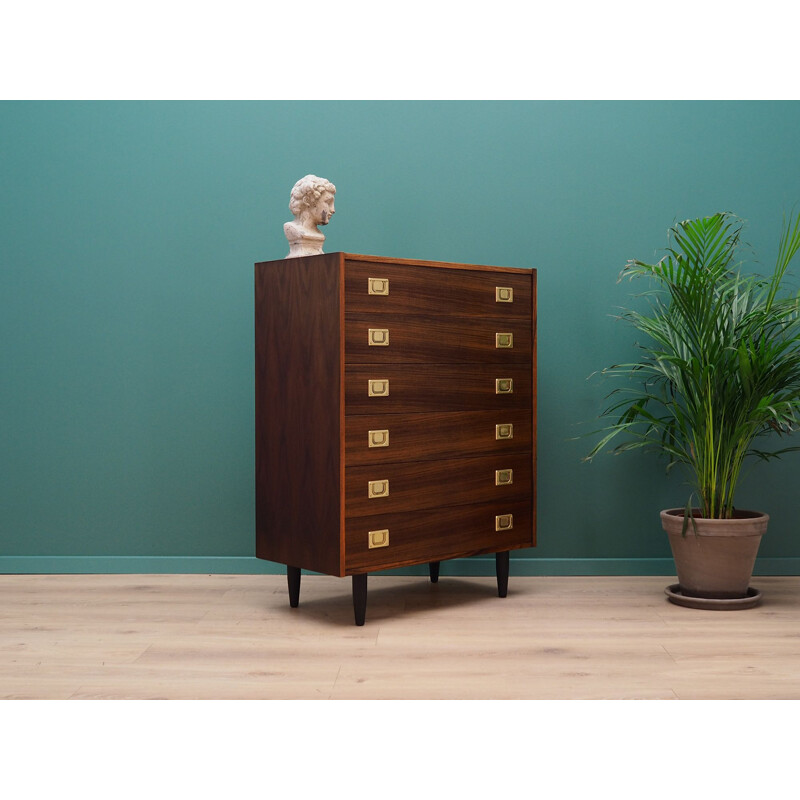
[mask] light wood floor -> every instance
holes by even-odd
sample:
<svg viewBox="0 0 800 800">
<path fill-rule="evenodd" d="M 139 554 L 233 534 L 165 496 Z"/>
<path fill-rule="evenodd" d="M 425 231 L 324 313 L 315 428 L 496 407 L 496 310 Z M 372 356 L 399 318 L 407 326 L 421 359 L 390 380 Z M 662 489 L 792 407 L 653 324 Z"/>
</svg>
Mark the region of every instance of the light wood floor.
<svg viewBox="0 0 800 800">
<path fill-rule="evenodd" d="M 435 586 L 424 577 L 370 576 L 366 626 L 354 627 L 349 579 L 303 575 L 299 609 L 289 608 L 285 576 L 217 575 L 0 575 L 0 698 L 56 699 L 81 698 L 269 699 L 800 699 L 800 577 L 759 577 L 752 583 L 765 594 L 761 607 L 740 611 L 698 611 L 669 604 L 662 591 L 675 577 L 514 577 L 513 564 L 507 599 L 497 598 L 494 578 L 441 577 Z"/>
</svg>

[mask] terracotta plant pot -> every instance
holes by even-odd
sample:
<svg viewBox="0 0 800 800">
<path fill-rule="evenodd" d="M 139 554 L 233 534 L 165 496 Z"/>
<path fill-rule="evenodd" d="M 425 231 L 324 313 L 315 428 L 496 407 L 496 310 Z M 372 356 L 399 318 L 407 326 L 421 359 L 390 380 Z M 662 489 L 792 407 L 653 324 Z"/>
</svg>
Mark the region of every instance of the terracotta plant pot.
<svg viewBox="0 0 800 800">
<path fill-rule="evenodd" d="M 709 519 L 695 516 L 696 532 L 690 520 L 683 537 L 684 508 L 663 510 L 661 514 L 662 525 L 668 536 L 676 566 L 680 590 L 686 597 L 721 599 L 746 598 L 760 541 L 766 530 L 769 516 L 760 512 L 735 510 L 733 519 Z"/>
</svg>

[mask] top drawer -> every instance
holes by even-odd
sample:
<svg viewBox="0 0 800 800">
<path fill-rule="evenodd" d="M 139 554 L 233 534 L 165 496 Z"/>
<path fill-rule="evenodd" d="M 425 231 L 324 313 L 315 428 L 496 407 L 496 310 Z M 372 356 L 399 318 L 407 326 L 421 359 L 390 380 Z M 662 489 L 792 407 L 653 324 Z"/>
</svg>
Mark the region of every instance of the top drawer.
<svg viewBox="0 0 800 800">
<path fill-rule="evenodd" d="M 509 317 L 530 319 L 532 315 L 532 273 L 486 271 L 394 264 L 345 261 L 345 312 L 350 313 L 384 313 L 461 315 L 476 317 Z"/>
</svg>

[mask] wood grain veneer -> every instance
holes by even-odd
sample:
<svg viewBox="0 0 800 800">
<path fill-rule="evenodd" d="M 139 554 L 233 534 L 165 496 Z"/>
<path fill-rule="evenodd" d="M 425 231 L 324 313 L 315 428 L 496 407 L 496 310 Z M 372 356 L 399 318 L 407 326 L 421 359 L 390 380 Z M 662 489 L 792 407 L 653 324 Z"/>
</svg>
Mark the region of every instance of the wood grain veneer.
<svg viewBox="0 0 800 800">
<path fill-rule="evenodd" d="M 419 461 L 345 467 L 345 500 L 347 517 L 467 504 L 493 500 L 503 502 L 527 498 L 530 502 L 531 480 L 531 458 L 529 452 L 471 458 L 430 461 Z M 389 481 L 389 495 L 384 497 L 368 497 L 368 483 L 372 480 Z M 495 485 L 495 471 L 513 469 L 513 483 L 506 485 Z"/>
<path fill-rule="evenodd" d="M 437 551 L 440 560 L 496 552 L 502 549 L 514 549 L 533 546 L 532 539 L 522 540 L 519 530 L 530 532 L 532 528 L 531 505 L 528 498 L 520 499 L 516 498 L 503 501 L 425 509 L 411 512 L 385 513 L 372 516 L 350 518 L 346 520 L 347 572 L 367 571 L 419 563 L 427 560 L 432 538 L 436 540 Z M 384 527 L 390 530 L 390 548 L 368 549 L 368 532 Z M 495 531 L 495 517 L 500 514 L 513 514 L 514 528 L 504 532 Z"/>
<path fill-rule="evenodd" d="M 404 365 L 347 366 L 345 372 L 345 406 L 347 414 L 428 412 L 463 411 L 490 409 L 501 413 L 513 409 L 532 409 L 532 376 L 529 365 L 513 364 L 509 365 L 479 364 L 452 365 L 448 364 L 416 364 L 411 368 Z M 368 397 L 368 382 L 372 379 L 389 379 L 391 392 L 385 397 Z M 495 380 L 509 378 L 513 380 L 513 394 L 497 394 Z"/>
<path fill-rule="evenodd" d="M 532 419 L 530 409 L 508 409 L 501 412 L 495 411 L 437 412 L 429 413 L 348 415 L 345 419 L 346 464 L 350 465 L 391 463 L 396 461 L 435 460 L 486 454 L 502 455 L 517 452 L 532 452 L 533 444 Z M 369 432 L 387 430 L 389 445 L 385 447 L 369 447 Z M 497 439 L 497 424 L 512 424 L 513 438 Z"/>
<path fill-rule="evenodd" d="M 535 496 L 536 278 L 534 270 L 407 260 L 342 253 L 255 264 L 256 556 L 286 564 L 292 606 L 298 602 L 301 569 L 353 578 L 356 623 L 363 624 L 366 600 L 366 571 L 429 561 L 433 580 L 440 560 L 535 545 Z M 390 531 L 388 546 L 370 546 L 363 534 L 363 521 Z M 389 430 L 390 444 L 386 448 L 368 446 L 369 431 Z M 389 480 L 388 495 L 368 497 L 368 482 Z M 513 508 L 514 528 L 496 530 L 495 517 Z M 504 597 L 508 559 L 498 559 L 498 592 Z M 368 330 L 388 331 L 388 346 L 370 344 Z M 387 394 L 370 396 L 370 381 L 389 381 Z M 513 469 L 513 483 L 496 485 L 495 471 Z M 496 425 L 513 424 L 514 438 L 497 439 Z M 498 347 L 497 334 L 513 336 L 513 347 Z M 513 392 L 498 392 L 497 381 L 513 381 Z M 370 288 L 388 287 L 388 294 L 370 293 Z"/>
<path fill-rule="evenodd" d="M 339 574 L 341 567 L 339 534 L 341 494 L 340 442 L 341 426 L 340 387 L 341 377 L 340 354 L 341 312 L 339 301 L 340 259 L 335 254 L 303 259 L 293 259 L 289 269 L 282 261 L 257 265 L 255 276 L 255 435 L 256 463 L 256 557 L 330 574 Z"/>
<path fill-rule="evenodd" d="M 413 316 L 384 313 L 378 320 L 374 314 L 347 314 L 345 324 L 345 360 L 347 364 L 380 363 L 490 363 L 496 365 L 521 363 L 529 366 L 531 359 L 532 333 L 529 319 L 499 318 L 487 318 L 475 319 L 451 316 Z M 387 330 L 389 347 L 369 345 L 369 329 Z M 497 348 L 496 333 L 512 334 L 512 347 Z"/>
<path fill-rule="evenodd" d="M 345 294 L 348 313 L 366 313 L 379 316 L 392 313 L 453 315 L 477 318 L 498 316 L 499 310 L 503 317 L 529 319 L 532 296 L 531 270 L 508 270 L 497 268 L 482 268 L 472 265 L 437 264 L 429 262 L 378 261 L 374 259 L 363 262 L 348 253 L 346 260 Z M 370 277 L 389 279 L 390 291 L 387 296 L 368 295 L 364 290 Z M 494 291 L 497 285 L 514 289 L 514 302 L 497 304 Z"/>
</svg>

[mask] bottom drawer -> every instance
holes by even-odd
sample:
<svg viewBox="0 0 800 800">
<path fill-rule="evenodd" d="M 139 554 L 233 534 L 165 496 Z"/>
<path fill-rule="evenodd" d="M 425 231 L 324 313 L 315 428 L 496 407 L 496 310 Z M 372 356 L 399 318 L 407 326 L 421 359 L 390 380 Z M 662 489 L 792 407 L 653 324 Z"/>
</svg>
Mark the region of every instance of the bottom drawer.
<svg viewBox="0 0 800 800">
<path fill-rule="evenodd" d="M 345 525 L 345 572 L 349 574 L 518 548 L 534 546 L 533 513 L 530 499 L 505 503 L 496 502 L 346 519 Z M 370 547 L 370 540 L 377 546 Z"/>
</svg>

